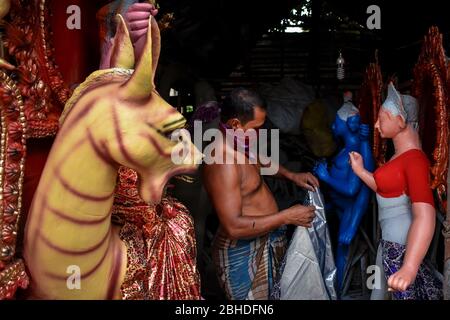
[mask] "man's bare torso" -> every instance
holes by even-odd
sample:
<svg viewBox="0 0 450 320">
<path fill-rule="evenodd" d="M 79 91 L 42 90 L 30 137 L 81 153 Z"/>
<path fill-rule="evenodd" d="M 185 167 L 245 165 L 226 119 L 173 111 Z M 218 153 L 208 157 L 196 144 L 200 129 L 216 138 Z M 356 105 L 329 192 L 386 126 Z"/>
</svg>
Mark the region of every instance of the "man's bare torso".
<svg viewBox="0 0 450 320">
<path fill-rule="evenodd" d="M 260 174 L 260 169 L 258 165 L 246 164 L 234 164 L 237 166 L 240 173 L 241 181 L 242 207 L 242 214 L 245 216 L 258 216 L 272 214 L 278 212 L 278 208 L 274 198 L 271 192 Z"/>
<path fill-rule="evenodd" d="M 241 211 L 243 216 L 262 216 L 278 213 L 278 207 L 272 194 L 261 175 L 259 165 L 251 164 L 248 158 L 245 158 L 246 162 L 245 164 L 238 164 L 236 153 L 229 145 L 215 142 L 216 147 L 215 152 L 223 152 L 223 159 L 226 159 L 226 152 L 234 154 L 234 159 L 233 164 L 213 164 L 210 170 L 229 170 L 229 168 L 225 169 L 225 166 L 234 166 L 238 174 L 239 179 L 242 209 Z M 219 181 L 214 181 L 214 183 L 222 183 Z M 227 189 L 222 191 L 226 193 Z"/>
</svg>

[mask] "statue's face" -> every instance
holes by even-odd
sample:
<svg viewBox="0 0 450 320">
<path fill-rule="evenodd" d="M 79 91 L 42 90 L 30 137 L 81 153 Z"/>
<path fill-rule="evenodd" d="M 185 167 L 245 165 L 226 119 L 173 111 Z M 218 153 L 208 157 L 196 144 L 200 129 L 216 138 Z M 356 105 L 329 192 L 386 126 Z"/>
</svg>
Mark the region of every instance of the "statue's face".
<svg viewBox="0 0 450 320">
<path fill-rule="evenodd" d="M 383 108 L 381 108 L 378 115 L 378 119 L 375 124 L 375 128 L 379 131 L 382 138 L 393 138 L 405 127 L 405 123 L 403 119 L 398 115 L 394 115 L 388 111 Z"/>
<path fill-rule="evenodd" d="M 350 133 L 350 134 L 354 134 L 358 133 L 360 125 L 360 117 L 359 115 L 355 115 L 348 118 L 347 121 L 342 120 L 338 115 L 336 115 L 335 120 L 332 125 L 332 131 L 335 138 L 343 138 Z"/>
<path fill-rule="evenodd" d="M 185 131 L 175 131 L 184 127 L 186 121 L 180 113 L 163 99 L 155 89 L 154 79 L 160 52 L 160 35 L 158 26 L 155 19 L 150 15 L 147 22 L 146 36 L 142 36 L 145 40 L 141 56 L 135 61 L 136 54 L 124 19 L 119 15 L 118 25 L 111 55 L 110 67 L 117 67 L 111 71 L 103 71 L 115 74 L 105 79 L 105 84 L 100 85 L 97 81 L 92 89 L 85 92 L 78 102 L 78 108 L 84 110 L 91 110 L 88 127 L 92 133 L 92 144 L 96 146 L 99 155 L 114 165 L 118 164 L 135 170 L 139 176 L 139 190 L 141 198 L 147 203 L 158 203 L 161 199 L 166 182 L 175 175 L 194 171 L 202 156 L 191 141 Z M 129 76 L 122 68 L 129 69 L 132 65 L 135 71 Z"/>
<path fill-rule="evenodd" d="M 134 169 L 139 174 L 139 190 L 141 198 L 147 202 L 156 203 L 160 201 L 165 183 L 175 175 L 195 171 L 201 155 L 189 138 L 182 132 L 178 133 L 178 139 L 173 139 L 172 134 L 175 130 L 183 128 L 186 121 L 180 113 L 161 98 L 157 92 L 153 89 L 150 99 L 144 103 L 140 103 L 120 101 L 120 105 L 116 107 L 116 134 L 109 141 L 109 153 L 115 161 L 127 167 Z M 172 158 L 173 154 L 181 155 L 175 163 Z M 182 153 L 182 149 L 189 150 L 189 153 Z M 179 143 L 182 139 L 183 143 Z"/>
</svg>

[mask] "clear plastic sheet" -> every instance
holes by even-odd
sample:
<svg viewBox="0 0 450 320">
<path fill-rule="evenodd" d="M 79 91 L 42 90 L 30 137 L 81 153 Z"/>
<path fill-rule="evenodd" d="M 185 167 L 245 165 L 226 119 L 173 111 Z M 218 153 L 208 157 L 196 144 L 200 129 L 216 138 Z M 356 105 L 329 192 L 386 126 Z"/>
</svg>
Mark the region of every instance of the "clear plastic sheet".
<svg viewBox="0 0 450 320">
<path fill-rule="evenodd" d="M 294 233 L 288 248 L 280 271 L 281 275 L 279 282 L 275 284 L 272 296 L 273 299 L 290 300 L 336 300 L 337 296 L 335 288 L 336 278 L 336 270 L 325 213 L 323 198 L 321 192 L 317 188 L 316 192 L 309 192 L 309 201 L 304 205 L 312 205 L 316 207 L 316 215 L 311 228 L 297 227 Z"/>
</svg>

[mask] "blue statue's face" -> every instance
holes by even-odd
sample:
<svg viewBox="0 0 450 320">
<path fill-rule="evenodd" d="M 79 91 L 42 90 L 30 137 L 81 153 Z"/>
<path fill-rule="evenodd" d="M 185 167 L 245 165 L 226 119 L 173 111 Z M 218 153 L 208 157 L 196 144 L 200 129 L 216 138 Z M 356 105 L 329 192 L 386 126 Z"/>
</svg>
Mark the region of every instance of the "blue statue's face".
<svg viewBox="0 0 450 320">
<path fill-rule="evenodd" d="M 336 115 L 335 119 L 332 125 L 332 131 L 335 138 L 344 137 L 348 129 L 347 128 L 346 122 Z"/>
<path fill-rule="evenodd" d="M 336 115 L 335 120 L 332 125 L 332 131 L 335 138 L 345 138 L 345 135 L 358 133 L 360 125 L 360 117 L 359 115 L 355 115 L 348 118 L 347 121 L 342 120 L 339 116 Z"/>
</svg>

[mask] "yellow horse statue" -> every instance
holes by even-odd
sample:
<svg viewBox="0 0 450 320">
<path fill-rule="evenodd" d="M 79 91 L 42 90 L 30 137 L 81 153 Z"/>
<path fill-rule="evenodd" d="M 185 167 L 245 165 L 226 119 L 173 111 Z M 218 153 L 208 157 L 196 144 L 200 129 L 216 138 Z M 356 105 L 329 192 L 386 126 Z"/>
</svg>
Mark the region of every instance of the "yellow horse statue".
<svg viewBox="0 0 450 320">
<path fill-rule="evenodd" d="M 155 19 L 150 15 L 145 48 L 133 71 L 135 55 L 128 31 L 122 16 L 117 15 L 118 23 L 111 60 L 113 68 L 94 72 L 77 88 L 66 106 L 61 119 L 61 126 L 46 164 L 29 213 L 25 231 L 24 256 L 31 278 L 31 298 L 44 299 L 122 299 L 120 288 L 127 271 L 127 249 L 119 237 L 119 228 L 111 224 L 111 212 L 119 165 L 134 169 L 139 175 L 139 195 L 146 203 L 158 203 L 161 199 L 164 186 L 171 176 L 195 170 L 201 154 L 190 141 L 186 142 L 191 150 L 181 161 L 172 162 L 171 155 L 181 150 L 181 144 L 168 138 L 173 131 L 184 126 L 185 120 L 180 113 L 161 98 L 155 89 L 154 78 L 160 52 L 160 33 Z M 79 270 L 79 286 L 74 289 L 69 285 L 73 270 Z"/>
</svg>

